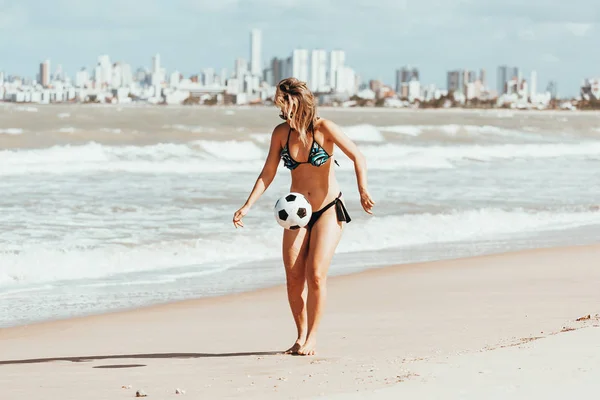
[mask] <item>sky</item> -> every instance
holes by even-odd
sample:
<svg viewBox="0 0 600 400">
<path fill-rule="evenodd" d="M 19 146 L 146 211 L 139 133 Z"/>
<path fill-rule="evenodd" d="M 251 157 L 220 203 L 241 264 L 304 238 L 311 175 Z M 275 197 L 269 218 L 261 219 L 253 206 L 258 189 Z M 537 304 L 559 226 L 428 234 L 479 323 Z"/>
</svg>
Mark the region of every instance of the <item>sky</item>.
<svg viewBox="0 0 600 400">
<path fill-rule="evenodd" d="M 527 79 L 532 69 L 538 72 L 538 89 L 544 89 L 549 80 L 557 81 L 559 95 L 576 95 L 584 78 L 600 76 L 600 8 L 594 0 L 236 0 L 0 0 L 0 72 L 34 78 L 41 61 L 50 58 L 52 72 L 59 63 L 71 77 L 82 67 L 93 68 L 100 54 L 110 54 L 111 60 L 129 63 L 135 69 L 140 66 L 151 67 L 152 55 L 160 53 L 163 66 L 169 71 L 178 70 L 188 76 L 209 67 L 232 71 L 237 57 L 249 58 L 249 33 L 252 28 L 261 28 L 263 39 L 263 59 L 265 63 L 273 57 L 288 57 L 295 48 L 346 50 L 346 64 L 355 69 L 363 80 L 380 79 L 393 86 L 395 80 L 395 70 L 405 65 L 419 68 L 422 84 L 434 83 L 445 89 L 447 70 L 486 68 L 489 86 L 496 89 L 496 70 L 499 65 L 519 66 Z"/>
</svg>

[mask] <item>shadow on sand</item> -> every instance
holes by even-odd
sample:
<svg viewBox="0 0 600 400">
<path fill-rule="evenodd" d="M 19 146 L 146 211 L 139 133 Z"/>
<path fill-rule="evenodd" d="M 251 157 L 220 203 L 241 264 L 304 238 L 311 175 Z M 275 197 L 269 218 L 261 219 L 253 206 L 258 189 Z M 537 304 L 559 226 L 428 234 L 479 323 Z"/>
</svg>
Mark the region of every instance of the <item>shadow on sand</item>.
<svg viewBox="0 0 600 400">
<path fill-rule="evenodd" d="M 78 362 L 86 362 L 100 360 L 136 359 L 173 359 L 208 358 L 231 357 L 264 356 L 283 355 L 282 351 L 271 351 L 269 352 L 249 352 L 227 353 L 163 353 L 141 354 L 108 355 L 88 356 L 66 357 L 58 357 L 31 359 L 9 360 L 0 361 L 0 366 L 4 365 L 21 364 L 31 364 L 61 361 Z"/>
</svg>

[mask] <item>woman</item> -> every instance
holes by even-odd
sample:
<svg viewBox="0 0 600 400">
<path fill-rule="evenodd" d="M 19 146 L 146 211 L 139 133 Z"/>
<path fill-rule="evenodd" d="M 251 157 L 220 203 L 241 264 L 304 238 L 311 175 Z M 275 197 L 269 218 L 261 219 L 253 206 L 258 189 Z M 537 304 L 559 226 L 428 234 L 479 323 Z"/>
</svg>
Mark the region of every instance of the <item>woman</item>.
<svg viewBox="0 0 600 400">
<path fill-rule="evenodd" d="M 326 297 L 326 278 L 329 266 L 341 236 L 343 222 L 351 222 L 343 203 L 341 191 L 335 176 L 332 160 L 334 145 L 340 148 L 354 163 L 361 203 L 365 211 L 371 215 L 374 204 L 367 190 L 366 160 L 356 146 L 333 122 L 316 117 L 316 101 L 306 84 L 294 78 L 287 78 L 278 83 L 274 101 L 281 111 L 280 117 L 286 121 L 275 128 L 271 137 L 270 148 L 263 168 L 246 202 L 232 217 L 235 228 L 244 226 L 242 219 L 274 179 L 281 158 L 291 173 L 292 181 L 290 191 L 301 193 L 307 198 L 315 212 L 306 228 L 295 230 L 283 230 L 282 252 L 286 275 L 288 299 L 297 328 L 297 339 L 287 353 L 305 355 L 315 355 L 317 332 L 323 313 Z M 303 296 L 306 281 L 308 288 L 307 303 Z"/>
</svg>

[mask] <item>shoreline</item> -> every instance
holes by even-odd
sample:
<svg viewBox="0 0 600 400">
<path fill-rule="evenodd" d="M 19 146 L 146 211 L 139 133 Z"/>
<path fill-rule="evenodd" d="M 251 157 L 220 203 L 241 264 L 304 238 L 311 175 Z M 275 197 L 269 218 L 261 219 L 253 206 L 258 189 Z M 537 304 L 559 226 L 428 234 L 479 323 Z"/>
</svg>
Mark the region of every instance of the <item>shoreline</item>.
<svg viewBox="0 0 600 400">
<path fill-rule="evenodd" d="M 568 243 L 551 241 L 526 245 L 522 243 L 515 242 L 513 247 L 509 249 L 501 249 L 487 248 L 473 255 L 467 255 L 460 253 L 456 255 L 447 254 L 443 252 L 432 259 L 429 250 L 420 250 L 421 255 L 412 260 L 393 263 L 378 262 L 374 260 L 370 263 L 365 264 L 357 270 L 357 267 L 351 267 L 348 271 L 344 270 L 336 271 L 335 265 L 344 261 L 335 262 L 336 258 L 347 258 L 356 254 L 341 253 L 336 255 L 328 276 L 328 280 L 359 276 L 370 272 L 390 269 L 417 268 L 423 266 L 428 268 L 431 264 L 498 256 L 524 252 L 543 251 L 553 249 L 567 249 L 590 246 L 596 242 L 591 239 L 587 240 L 574 243 Z M 29 320 L 29 322 L 0 326 L 0 333 L 6 329 L 10 329 L 82 319 L 91 318 L 107 315 L 126 313 L 134 313 L 140 310 L 175 306 L 181 303 L 197 303 L 219 301 L 230 297 L 234 298 L 256 292 L 265 292 L 285 290 L 285 277 L 279 282 L 275 283 L 269 281 L 243 288 L 232 289 L 227 293 L 202 295 L 180 299 L 162 301 L 158 300 L 140 305 L 85 312 L 77 315 Z M 248 266 L 266 262 L 270 263 L 280 263 L 280 259 L 270 259 L 243 263 Z M 414 248 L 392 249 L 381 250 L 393 253 L 404 252 L 415 252 Z M 441 243 L 445 247 L 465 245 L 457 241 L 456 243 Z M 373 251 L 356 253 L 357 257 L 373 253 Z M 283 266 L 281 266 L 281 274 L 283 274 Z M 571 232 L 568 230 L 563 233 Z"/>
<path fill-rule="evenodd" d="M 192 396 L 244 398 L 303 398 L 359 391 L 371 391 L 398 383 L 398 376 L 409 377 L 417 361 L 427 362 L 474 353 L 536 337 L 545 337 L 565 329 L 575 329 L 597 323 L 595 316 L 588 321 L 576 322 L 577 317 L 600 314 L 599 270 L 596 266 L 600 250 L 598 244 L 528 250 L 458 259 L 390 266 L 330 278 L 328 285 L 328 304 L 321 331 L 318 354 L 314 357 L 294 357 L 277 354 L 291 344 L 295 331 L 283 286 L 218 297 L 188 300 L 124 311 L 0 329 L 0 383 L 9 396 L 79 398 L 84 390 L 92 398 L 129 398 L 140 388 L 152 396 L 174 397 L 174 388 L 182 387 Z M 120 387 L 132 384 L 131 391 Z"/>
</svg>

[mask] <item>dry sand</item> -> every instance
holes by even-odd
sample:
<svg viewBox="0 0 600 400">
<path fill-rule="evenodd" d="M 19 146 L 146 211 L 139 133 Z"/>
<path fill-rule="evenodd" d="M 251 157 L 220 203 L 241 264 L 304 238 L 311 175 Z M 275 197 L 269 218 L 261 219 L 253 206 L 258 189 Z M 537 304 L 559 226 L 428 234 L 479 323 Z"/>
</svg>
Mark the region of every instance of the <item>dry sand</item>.
<svg viewBox="0 0 600 400">
<path fill-rule="evenodd" d="M 128 311 L 0 330 L 0 399 L 122 399 L 135 397 L 135 391 L 142 388 L 150 398 L 177 398 L 175 388 L 183 388 L 190 399 L 252 398 L 262 399 L 307 398 L 357 392 L 360 396 L 420 398 L 482 398 L 461 396 L 466 384 L 478 395 L 497 389 L 496 398 L 517 398 L 505 392 L 527 378 L 508 368 L 519 363 L 534 373 L 537 381 L 546 381 L 547 393 L 563 384 L 560 372 L 542 373 L 553 364 L 564 367 L 562 371 L 585 369 L 596 375 L 600 369 L 597 345 L 587 354 L 585 343 L 598 343 L 599 329 L 572 330 L 600 325 L 595 315 L 600 312 L 600 245 L 539 250 L 384 268 L 329 280 L 329 304 L 321 331 L 318 355 L 313 358 L 276 354 L 293 343 L 295 332 L 283 287 L 218 298 L 195 300 Z M 572 385 L 586 382 L 582 373 L 563 377 Z M 588 314 L 592 317 L 582 322 L 575 319 Z"/>
</svg>

